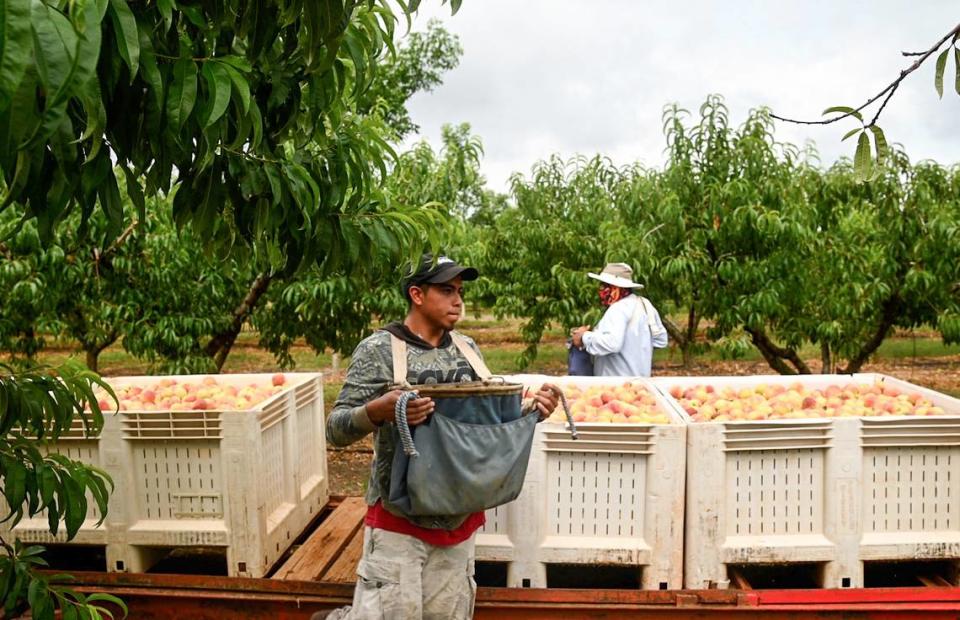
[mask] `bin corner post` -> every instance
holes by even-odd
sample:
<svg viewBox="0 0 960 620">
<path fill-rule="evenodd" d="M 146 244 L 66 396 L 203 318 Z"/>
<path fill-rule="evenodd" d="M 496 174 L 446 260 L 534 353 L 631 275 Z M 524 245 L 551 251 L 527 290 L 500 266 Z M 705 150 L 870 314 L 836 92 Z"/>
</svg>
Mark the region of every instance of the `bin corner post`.
<svg viewBox="0 0 960 620">
<path fill-rule="evenodd" d="M 683 549 L 685 518 L 685 490 L 687 442 L 687 426 L 677 424 L 652 427 L 657 439 L 653 443 L 654 451 L 649 457 L 653 473 L 646 503 L 646 519 L 653 523 L 651 546 L 653 551 L 649 568 L 642 573 L 642 586 L 643 590 L 678 589 L 683 588 Z"/>
<path fill-rule="evenodd" d="M 546 534 L 547 522 L 551 517 L 548 513 L 546 493 L 547 459 L 544 442 L 544 424 L 539 424 L 534 435 L 530 458 L 522 492 L 519 499 L 509 504 L 508 518 L 511 522 L 508 528 L 514 547 L 514 556 L 507 569 L 507 587 L 528 587 L 543 588 L 547 587 L 546 567 L 542 560 L 541 548 Z"/>
<path fill-rule="evenodd" d="M 125 413 L 118 412 L 104 416 L 104 422 L 99 440 L 100 448 L 100 466 L 110 475 L 113 482 L 113 490 L 108 499 L 108 512 L 102 525 L 106 530 L 105 558 L 108 572 L 143 572 L 150 568 L 155 558 L 149 557 L 145 558 L 128 544 L 129 532 L 139 516 L 137 486 L 134 460 L 135 441 L 125 439 L 123 425 Z"/>
<path fill-rule="evenodd" d="M 858 417 L 833 420 L 833 439 L 826 455 L 827 492 L 824 499 L 825 522 L 824 527 L 825 535 L 835 546 L 834 560 L 826 563 L 823 572 L 823 588 L 859 588 L 864 586 L 863 564 L 860 558 L 860 544 L 862 536 L 862 483 L 863 467 L 861 433 L 862 422 Z"/>
<path fill-rule="evenodd" d="M 224 519 L 227 530 L 227 574 L 232 577 L 244 576 L 261 577 L 269 567 L 261 553 L 265 545 L 267 525 L 263 499 L 260 494 L 258 472 L 262 469 L 263 453 L 259 439 L 261 430 L 256 411 L 223 416 L 221 452 L 223 460 L 224 489 L 229 489 L 224 502 Z"/>
<path fill-rule="evenodd" d="M 704 589 L 713 584 L 725 583 L 727 579 L 726 567 L 721 556 L 725 535 L 725 524 L 722 519 L 724 512 L 726 486 L 725 482 L 726 456 L 724 449 L 724 437 L 725 425 L 717 423 L 691 425 L 687 427 L 686 497 L 684 555 L 684 577 L 685 587 L 691 589 Z"/>
</svg>

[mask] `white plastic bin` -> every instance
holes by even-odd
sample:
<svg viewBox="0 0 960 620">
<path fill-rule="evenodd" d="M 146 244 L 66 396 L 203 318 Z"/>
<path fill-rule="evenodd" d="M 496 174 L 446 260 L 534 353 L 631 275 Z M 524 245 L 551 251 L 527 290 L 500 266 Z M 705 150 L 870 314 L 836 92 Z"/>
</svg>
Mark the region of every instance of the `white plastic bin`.
<svg viewBox="0 0 960 620">
<path fill-rule="evenodd" d="M 103 430 L 98 438 L 84 439 L 78 429 L 48 448 L 104 468 L 116 483 L 105 523 L 93 528 L 97 516 L 93 511 L 71 544 L 106 544 L 108 571 L 145 571 L 171 547 L 225 547 L 229 576 L 262 577 L 329 499 L 321 375 L 317 373 L 286 373 L 285 389 L 245 411 L 124 411 L 106 414 Z M 44 515 L 23 520 L 14 529 L 14 535 L 24 541 L 42 543 L 66 542 L 62 532 L 57 537 L 50 536 Z M 243 386 L 252 382 L 269 383 L 272 375 L 239 374 L 214 376 L 221 385 Z M 106 379 L 115 388 L 154 383 L 162 377 L 123 377 Z M 205 376 L 169 376 L 178 381 L 201 381 Z"/>
<path fill-rule="evenodd" d="M 678 588 L 682 585 L 683 492 L 685 427 L 681 416 L 677 415 L 656 390 L 639 381 L 649 389 L 674 424 L 629 424 L 579 423 L 579 440 L 573 441 L 564 425 L 542 423 L 538 427 L 522 494 L 515 502 L 487 512 L 487 525 L 477 538 L 477 560 L 509 561 L 507 580 L 510 587 L 546 587 L 548 564 L 608 565 L 634 567 L 640 572 L 642 589 Z M 534 388 L 547 381 L 562 386 L 617 386 L 633 380 L 623 378 L 550 377 L 534 375 L 517 375 L 506 378 Z"/>
<path fill-rule="evenodd" d="M 763 383 L 822 388 L 853 383 L 894 385 L 904 392 L 923 394 L 950 415 L 923 417 L 899 416 L 792 419 L 691 423 L 687 430 L 687 461 L 685 586 L 692 589 L 728 585 L 728 565 L 810 563 L 821 564 L 822 588 L 863 587 L 863 561 L 960 558 L 960 478 L 956 468 L 960 458 L 960 400 L 877 373 L 845 376 L 664 377 L 651 380 L 668 399 L 671 386 L 751 387 Z M 672 397 L 678 414 L 687 416 Z"/>
</svg>

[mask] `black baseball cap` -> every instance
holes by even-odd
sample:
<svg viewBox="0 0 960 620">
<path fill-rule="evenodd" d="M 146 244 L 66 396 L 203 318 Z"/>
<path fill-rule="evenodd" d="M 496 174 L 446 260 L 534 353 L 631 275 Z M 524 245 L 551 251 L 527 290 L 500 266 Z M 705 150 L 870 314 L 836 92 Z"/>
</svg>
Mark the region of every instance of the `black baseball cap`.
<svg viewBox="0 0 960 620">
<path fill-rule="evenodd" d="M 480 274 L 475 268 L 461 266 L 452 259 L 446 256 L 440 256 L 435 261 L 431 254 L 426 254 L 421 257 L 419 265 L 415 272 L 405 278 L 402 285 L 403 291 L 406 294 L 411 286 L 426 284 L 437 284 L 447 282 L 459 276 L 466 281 L 476 280 Z"/>
</svg>

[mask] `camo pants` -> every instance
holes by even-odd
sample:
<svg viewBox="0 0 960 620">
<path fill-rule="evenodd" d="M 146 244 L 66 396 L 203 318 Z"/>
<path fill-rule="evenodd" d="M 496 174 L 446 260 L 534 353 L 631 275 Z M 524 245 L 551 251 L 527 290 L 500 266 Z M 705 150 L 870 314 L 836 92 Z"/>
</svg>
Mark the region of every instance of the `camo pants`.
<svg viewBox="0 0 960 620">
<path fill-rule="evenodd" d="M 474 560 L 475 534 L 469 539 L 454 546 L 434 546 L 407 535 L 365 527 L 363 554 L 358 566 L 358 577 L 352 606 L 341 609 L 328 616 L 328 620 L 467 620 L 472 618 L 476 589 L 474 578 Z"/>
</svg>

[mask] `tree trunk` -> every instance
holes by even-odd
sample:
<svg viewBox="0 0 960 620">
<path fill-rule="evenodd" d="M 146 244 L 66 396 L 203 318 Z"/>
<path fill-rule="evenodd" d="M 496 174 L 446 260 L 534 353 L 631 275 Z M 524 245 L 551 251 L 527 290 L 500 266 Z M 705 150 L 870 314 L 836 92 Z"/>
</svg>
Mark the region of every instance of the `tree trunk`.
<svg viewBox="0 0 960 620">
<path fill-rule="evenodd" d="M 821 374 L 831 374 L 833 371 L 831 357 L 831 353 L 829 343 L 825 341 L 821 341 L 821 360 L 822 364 L 821 369 Z"/>
<path fill-rule="evenodd" d="M 692 341 L 688 339 L 686 332 L 665 315 L 660 318 L 671 340 L 676 343 L 681 352 L 684 368 L 689 368 L 692 362 L 692 352 L 691 347 Z"/>
<path fill-rule="evenodd" d="M 696 341 L 696 335 L 700 317 L 696 314 L 695 306 L 691 305 L 688 315 L 688 320 L 685 341 L 685 345 L 682 349 L 683 363 L 683 368 L 688 369 L 692 367 L 693 348 Z"/>
<path fill-rule="evenodd" d="M 99 356 L 103 350 L 112 344 L 118 339 L 119 335 L 117 331 L 111 331 L 102 342 L 97 342 L 89 343 L 81 341 L 82 346 L 85 354 L 86 364 L 88 368 L 94 372 L 99 372 L 98 369 Z"/>
<path fill-rule="evenodd" d="M 759 350 L 770 367 L 782 375 L 811 374 L 810 369 L 794 350 L 776 345 L 762 329 L 744 328 L 750 336 L 755 347 Z M 788 360 L 793 368 L 787 365 Z"/>
<path fill-rule="evenodd" d="M 267 290 L 272 280 L 272 276 L 267 273 L 261 273 L 255 278 L 243 300 L 233 312 L 233 319 L 227 329 L 213 337 L 205 348 L 205 353 L 213 359 L 218 372 L 221 370 L 244 324 L 263 295 Z"/>
<path fill-rule="evenodd" d="M 860 349 L 841 372 L 843 374 L 851 374 L 859 372 L 868 359 L 879 347 L 887 336 L 894 325 L 901 309 L 899 294 L 895 294 L 884 302 L 880 320 L 874 333 L 871 337 Z"/>
<path fill-rule="evenodd" d="M 98 363 L 99 351 L 89 349 L 85 349 L 85 354 L 86 364 L 89 369 L 94 372 L 98 372 Z"/>
</svg>

